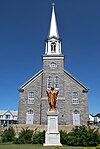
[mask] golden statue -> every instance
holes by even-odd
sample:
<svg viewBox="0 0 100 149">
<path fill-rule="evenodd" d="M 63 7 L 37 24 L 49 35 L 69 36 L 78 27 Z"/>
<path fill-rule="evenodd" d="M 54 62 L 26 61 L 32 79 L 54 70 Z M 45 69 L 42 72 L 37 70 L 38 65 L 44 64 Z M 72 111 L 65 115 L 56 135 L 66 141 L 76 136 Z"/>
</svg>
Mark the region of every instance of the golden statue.
<svg viewBox="0 0 100 149">
<path fill-rule="evenodd" d="M 50 108 L 49 110 L 51 111 L 55 111 L 56 109 L 56 102 L 57 96 L 59 92 L 60 91 L 55 91 L 54 86 L 53 88 L 52 86 L 50 91 L 46 91 L 48 98 L 48 100 Z"/>
</svg>

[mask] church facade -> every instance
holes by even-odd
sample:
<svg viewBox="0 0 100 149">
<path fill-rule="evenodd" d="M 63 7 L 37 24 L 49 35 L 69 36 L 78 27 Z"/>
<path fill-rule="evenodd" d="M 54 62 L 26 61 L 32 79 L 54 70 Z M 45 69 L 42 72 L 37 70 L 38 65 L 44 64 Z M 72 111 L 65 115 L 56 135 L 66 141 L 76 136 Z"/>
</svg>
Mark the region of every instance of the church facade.
<svg viewBox="0 0 100 149">
<path fill-rule="evenodd" d="M 61 40 L 59 36 L 55 12 L 54 4 L 52 4 L 52 11 L 51 18 L 50 29 L 48 37 L 45 42 L 46 47 L 45 48 L 45 55 L 44 53 L 42 57 L 43 63 L 43 69 L 42 69 L 35 75 L 22 85 L 19 89 L 20 95 L 18 111 L 18 123 L 21 124 L 47 124 L 47 117 L 46 113 L 47 113 L 49 107 L 47 93 L 46 95 L 46 90 L 50 91 L 49 90 L 53 87 L 59 92 L 57 99 L 56 108 L 59 113 L 59 117 L 58 119 L 59 125 L 86 125 L 88 120 L 88 99 L 87 95 L 88 89 L 79 81 L 74 77 L 67 71 L 64 68 L 64 55 L 62 54 L 61 45 Z"/>
</svg>

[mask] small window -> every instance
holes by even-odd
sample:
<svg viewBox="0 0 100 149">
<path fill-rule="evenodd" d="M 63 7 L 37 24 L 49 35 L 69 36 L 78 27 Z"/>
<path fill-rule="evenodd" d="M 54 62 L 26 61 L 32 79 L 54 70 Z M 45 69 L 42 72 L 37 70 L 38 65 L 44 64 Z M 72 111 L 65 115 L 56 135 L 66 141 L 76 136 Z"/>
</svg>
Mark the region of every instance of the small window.
<svg viewBox="0 0 100 149">
<path fill-rule="evenodd" d="M 77 92 L 73 92 L 72 97 L 72 103 L 74 104 L 78 104 L 79 103 L 78 98 L 78 93 Z"/>
<path fill-rule="evenodd" d="M 55 88 L 59 88 L 59 77 L 57 75 L 54 79 L 54 86 Z"/>
<path fill-rule="evenodd" d="M 28 114 L 33 114 L 33 112 L 34 111 L 30 110 L 29 109 Z"/>
<path fill-rule="evenodd" d="M 50 68 L 55 69 L 57 66 L 57 64 L 53 62 L 50 64 Z"/>
<path fill-rule="evenodd" d="M 79 114 L 79 111 L 78 110 L 74 110 L 73 114 L 74 113 L 75 114 Z"/>
<path fill-rule="evenodd" d="M 10 115 L 6 115 L 6 119 L 10 119 Z"/>
<path fill-rule="evenodd" d="M 1 118 L 4 116 L 0 115 L 0 119 Z"/>
<path fill-rule="evenodd" d="M 29 92 L 28 95 L 28 104 L 34 104 L 34 92 Z"/>
<path fill-rule="evenodd" d="M 51 88 L 52 86 L 52 77 L 50 75 L 47 79 L 47 88 Z"/>
<path fill-rule="evenodd" d="M 56 44 L 57 43 L 53 42 L 51 44 L 51 52 L 54 53 L 56 52 Z"/>
</svg>

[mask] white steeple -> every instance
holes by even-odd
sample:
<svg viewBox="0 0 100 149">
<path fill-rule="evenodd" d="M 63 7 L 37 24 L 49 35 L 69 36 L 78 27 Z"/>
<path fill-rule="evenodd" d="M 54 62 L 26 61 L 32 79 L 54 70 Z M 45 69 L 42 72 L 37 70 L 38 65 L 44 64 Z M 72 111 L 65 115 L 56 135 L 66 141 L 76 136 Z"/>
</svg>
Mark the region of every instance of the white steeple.
<svg viewBox="0 0 100 149">
<path fill-rule="evenodd" d="M 48 37 L 46 40 L 46 45 L 45 54 L 50 55 L 57 55 L 61 54 L 61 41 L 59 37 L 57 25 L 55 12 L 54 3 L 52 3 L 52 13 L 51 17 L 50 28 L 49 32 Z"/>
<path fill-rule="evenodd" d="M 49 38 L 54 36 L 55 37 L 59 38 L 58 30 L 57 25 L 55 13 L 55 9 L 54 8 L 55 4 L 53 2 L 52 5 L 52 10 L 51 21 L 50 26 L 49 37 L 48 35 Z"/>
</svg>

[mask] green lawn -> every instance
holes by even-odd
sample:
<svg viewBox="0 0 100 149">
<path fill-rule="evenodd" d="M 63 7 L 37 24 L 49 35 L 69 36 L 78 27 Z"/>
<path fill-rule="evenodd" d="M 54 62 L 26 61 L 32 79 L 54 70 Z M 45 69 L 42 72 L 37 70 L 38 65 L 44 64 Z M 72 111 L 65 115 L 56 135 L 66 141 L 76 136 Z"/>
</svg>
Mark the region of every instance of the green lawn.
<svg viewBox="0 0 100 149">
<path fill-rule="evenodd" d="M 24 145 L 15 145 L 15 144 L 2 144 L 2 145 L 0 145 L 0 149 L 57 149 L 55 147 L 44 147 L 42 145 L 32 145 L 31 143 L 30 145 L 24 144 Z M 85 149 L 85 147 L 67 147 L 68 146 L 58 147 L 58 149 Z M 95 148 L 91 148 L 91 149 L 95 149 Z M 90 148 L 89 148 L 90 149 Z"/>
</svg>

